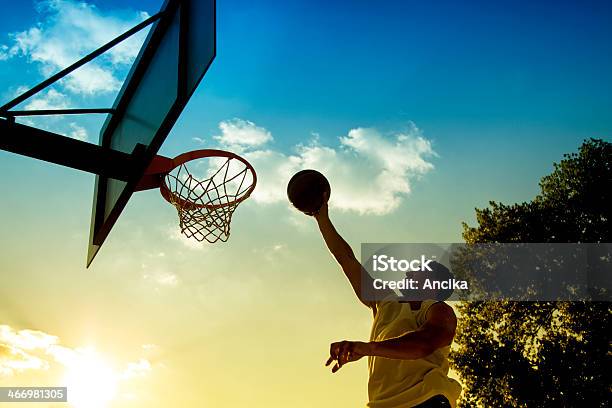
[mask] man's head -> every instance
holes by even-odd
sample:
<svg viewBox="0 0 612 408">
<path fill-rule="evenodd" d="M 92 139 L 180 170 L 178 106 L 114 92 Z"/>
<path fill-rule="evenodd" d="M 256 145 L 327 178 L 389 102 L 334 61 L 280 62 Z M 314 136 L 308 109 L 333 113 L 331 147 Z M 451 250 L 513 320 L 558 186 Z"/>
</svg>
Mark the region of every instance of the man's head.
<svg viewBox="0 0 612 408">
<path fill-rule="evenodd" d="M 418 282 L 418 287 L 421 288 L 417 291 L 411 290 L 402 291 L 402 295 L 412 300 L 419 300 L 434 299 L 443 301 L 449 299 L 453 292 L 452 286 L 448 289 L 423 289 L 426 280 L 429 279 L 430 283 L 434 281 L 442 282 L 446 282 L 454 277 L 447 267 L 440 263 L 435 261 L 430 261 L 427 265 L 431 271 L 427 270 L 422 271 L 420 270 L 406 272 L 406 279 L 412 279 Z"/>
</svg>

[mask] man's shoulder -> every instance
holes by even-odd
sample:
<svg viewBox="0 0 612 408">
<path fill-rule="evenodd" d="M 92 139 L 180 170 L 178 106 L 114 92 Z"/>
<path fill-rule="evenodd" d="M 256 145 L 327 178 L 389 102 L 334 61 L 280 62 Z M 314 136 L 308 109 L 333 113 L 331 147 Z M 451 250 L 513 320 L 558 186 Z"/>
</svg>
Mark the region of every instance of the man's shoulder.
<svg viewBox="0 0 612 408">
<path fill-rule="evenodd" d="M 443 301 L 433 300 L 424 301 L 421 308 L 421 312 L 417 319 L 419 326 L 423 325 L 426 322 L 432 320 L 451 320 L 456 319 L 455 313 L 453 308 L 449 305 Z"/>
<path fill-rule="evenodd" d="M 433 301 L 429 301 L 428 310 L 433 310 L 444 311 L 455 314 L 454 313 L 454 309 L 449 304 L 444 301 L 438 300 L 431 300 Z"/>
<path fill-rule="evenodd" d="M 453 308 L 448 304 L 442 301 L 436 301 L 430 305 L 426 313 L 425 317 L 425 321 L 448 326 L 456 326 L 457 319 Z"/>
</svg>

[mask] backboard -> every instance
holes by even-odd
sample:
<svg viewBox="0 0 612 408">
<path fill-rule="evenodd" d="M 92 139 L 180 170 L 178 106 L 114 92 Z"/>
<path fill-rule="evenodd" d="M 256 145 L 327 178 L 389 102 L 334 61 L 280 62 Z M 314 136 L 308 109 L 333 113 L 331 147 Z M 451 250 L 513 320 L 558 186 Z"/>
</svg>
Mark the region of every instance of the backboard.
<svg viewBox="0 0 612 408">
<path fill-rule="evenodd" d="M 215 57 L 216 53 L 216 0 L 166 0 L 161 10 L 162 16 L 152 27 L 113 105 L 113 113 L 109 114 L 100 132 L 99 146 L 137 156 L 137 164 L 124 181 L 100 175 L 96 176 L 87 262 L 89 266 L 134 192 L 137 185 Z"/>
</svg>

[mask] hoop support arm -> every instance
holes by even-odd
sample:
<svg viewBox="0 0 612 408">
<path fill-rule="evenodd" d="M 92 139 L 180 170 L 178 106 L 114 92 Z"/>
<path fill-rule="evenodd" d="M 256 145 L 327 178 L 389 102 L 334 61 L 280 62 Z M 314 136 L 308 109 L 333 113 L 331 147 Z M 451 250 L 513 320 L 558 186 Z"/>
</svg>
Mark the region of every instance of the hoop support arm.
<svg viewBox="0 0 612 408">
<path fill-rule="evenodd" d="M 139 161 L 134 155 L 110 149 L 50 132 L 6 120 L 0 119 L 0 149 L 14 153 L 92 173 L 127 182 L 138 167 Z"/>
<path fill-rule="evenodd" d="M 159 188 L 163 180 L 163 177 L 171 170 L 175 167 L 173 159 L 160 155 L 156 155 L 147 168 L 144 175 L 137 185 L 134 191 L 140 191 Z"/>
</svg>

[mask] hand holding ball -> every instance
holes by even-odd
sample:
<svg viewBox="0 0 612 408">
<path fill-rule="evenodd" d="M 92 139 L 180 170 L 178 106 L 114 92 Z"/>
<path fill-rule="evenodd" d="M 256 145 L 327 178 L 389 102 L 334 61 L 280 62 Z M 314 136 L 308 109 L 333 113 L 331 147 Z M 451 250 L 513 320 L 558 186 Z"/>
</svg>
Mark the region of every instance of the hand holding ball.
<svg viewBox="0 0 612 408">
<path fill-rule="evenodd" d="M 308 215 L 315 215 L 324 203 L 325 195 L 329 198 L 331 191 L 330 184 L 323 174 L 315 170 L 307 169 L 296 173 L 290 180 L 287 187 L 287 193 L 289 200 L 295 208 Z"/>
</svg>

